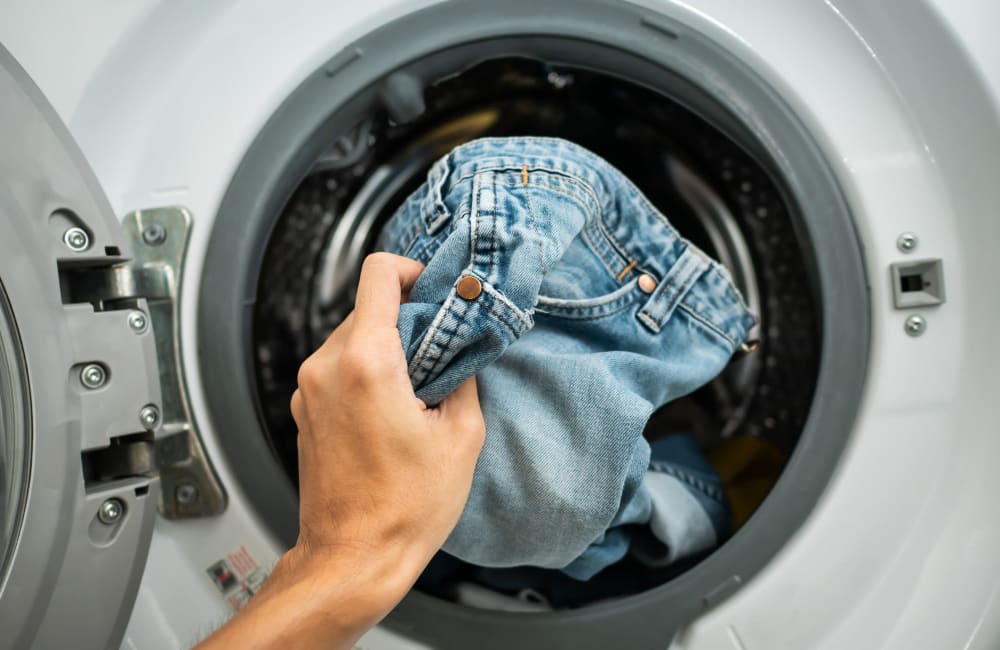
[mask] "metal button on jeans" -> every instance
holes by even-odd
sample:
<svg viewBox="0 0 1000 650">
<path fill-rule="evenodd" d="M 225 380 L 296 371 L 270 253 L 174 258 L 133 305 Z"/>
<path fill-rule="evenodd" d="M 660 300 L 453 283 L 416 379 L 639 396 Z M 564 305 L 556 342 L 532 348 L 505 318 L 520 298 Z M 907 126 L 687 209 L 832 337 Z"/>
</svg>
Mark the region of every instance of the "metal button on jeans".
<svg viewBox="0 0 1000 650">
<path fill-rule="evenodd" d="M 456 289 L 458 295 L 465 300 L 470 301 L 475 299 L 482 293 L 482 285 L 477 277 L 466 275 L 459 280 Z"/>
<path fill-rule="evenodd" d="M 657 283 L 655 279 L 648 274 L 642 274 L 638 280 L 638 285 L 641 291 L 647 294 L 651 293 L 655 290 Z"/>
</svg>

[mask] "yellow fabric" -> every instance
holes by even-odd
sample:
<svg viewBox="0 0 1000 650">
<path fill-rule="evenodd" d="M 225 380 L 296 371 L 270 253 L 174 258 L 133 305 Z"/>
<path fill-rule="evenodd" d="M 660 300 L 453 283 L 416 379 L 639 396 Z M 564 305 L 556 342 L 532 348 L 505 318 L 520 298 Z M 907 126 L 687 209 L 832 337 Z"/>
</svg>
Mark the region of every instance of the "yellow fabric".
<svg viewBox="0 0 1000 650">
<path fill-rule="evenodd" d="M 730 438 L 707 453 L 707 458 L 722 480 L 732 513 L 733 531 L 738 530 L 761 504 L 776 482 L 787 460 L 785 454 L 773 444 L 759 437 L 743 435 Z"/>
</svg>

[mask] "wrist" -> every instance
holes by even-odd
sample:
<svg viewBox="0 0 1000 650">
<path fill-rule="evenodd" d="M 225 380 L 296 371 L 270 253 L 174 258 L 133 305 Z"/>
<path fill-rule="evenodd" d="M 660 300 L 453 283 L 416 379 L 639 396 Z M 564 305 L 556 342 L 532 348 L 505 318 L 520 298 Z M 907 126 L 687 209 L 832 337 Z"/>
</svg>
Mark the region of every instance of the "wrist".
<svg viewBox="0 0 1000 650">
<path fill-rule="evenodd" d="M 320 617 L 328 616 L 332 625 L 363 631 L 380 621 L 405 595 L 427 562 L 400 545 L 378 548 L 339 546 L 316 548 L 299 543 L 285 554 L 275 566 L 270 579 L 276 589 L 298 591 L 307 601 L 302 604 L 315 610 Z"/>
<path fill-rule="evenodd" d="M 200 645 L 198 649 L 211 650 L 236 647 L 249 648 L 323 647 L 339 650 L 349 650 L 361 635 L 385 616 L 405 594 L 421 568 L 407 569 L 405 560 L 397 565 L 394 551 L 381 554 L 362 554 L 348 548 L 338 552 L 318 552 L 297 545 L 279 560 L 265 584 L 242 612 Z"/>
</svg>

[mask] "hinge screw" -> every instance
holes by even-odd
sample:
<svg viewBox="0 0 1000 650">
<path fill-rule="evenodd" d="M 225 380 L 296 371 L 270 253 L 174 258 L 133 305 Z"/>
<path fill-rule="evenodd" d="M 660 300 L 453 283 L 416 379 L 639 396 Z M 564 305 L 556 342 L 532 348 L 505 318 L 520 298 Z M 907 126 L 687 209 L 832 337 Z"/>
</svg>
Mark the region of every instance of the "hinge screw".
<svg viewBox="0 0 1000 650">
<path fill-rule="evenodd" d="M 105 369 L 99 364 L 88 364 L 81 370 L 80 379 L 81 383 L 88 389 L 95 389 L 99 388 L 105 384 L 107 377 Z"/>
<path fill-rule="evenodd" d="M 143 334 L 148 328 L 148 319 L 145 313 L 141 311 L 131 311 L 128 316 L 128 324 L 131 330 L 137 334 Z"/>
<path fill-rule="evenodd" d="M 139 415 L 140 422 L 147 429 L 154 429 L 159 424 L 160 418 L 160 410 L 154 405 L 150 404 L 142 408 Z"/>
<path fill-rule="evenodd" d="M 147 226 L 143 229 L 142 236 L 144 242 L 150 246 L 159 246 L 165 242 L 167 235 L 166 229 L 160 224 L 155 223 Z"/>
<path fill-rule="evenodd" d="M 178 503 L 182 505 L 189 505 L 195 502 L 198 496 L 198 488 L 192 483 L 185 482 L 178 485 L 175 489 L 175 498 Z"/>
<path fill-rule="evenodd" d="M 904 327 L 907 334 L 914 337 L 922 335 L 926 329 L 926 321 L 921 315 L 912 315 L 905 320 Z"/>
<path fill-rule="evenodd" d="M 111 498 L 102 503 L 98 511 L 98 518 L 103 524 L 110 525 L 120 520 L 125 510 L 123 502 L 119 499 L 115 498 Z"/>
<path fill-rule="evenodd" d="M 90 243 L 89 237 L 86 231 L 78 227 L 71 227 L 64 232 L 63 241 L 69 249 L 75 252 L 81 252 L 85 250 L 89 247 Z"/>
</svg>

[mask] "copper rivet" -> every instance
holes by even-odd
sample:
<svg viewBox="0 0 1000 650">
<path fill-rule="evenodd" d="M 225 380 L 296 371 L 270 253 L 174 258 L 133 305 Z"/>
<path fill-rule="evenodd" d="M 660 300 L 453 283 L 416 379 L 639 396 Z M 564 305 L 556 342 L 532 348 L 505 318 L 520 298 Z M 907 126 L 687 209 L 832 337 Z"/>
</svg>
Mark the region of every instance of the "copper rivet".
<svg viewBox="0 0 1000 650">
<path fill-rule="evenodd" d="M 641 291 L 647 294 L 653 293 L 657 285 L 656 280 L 648 274 L 642 274 L 638 280 L 638 285 Z"/>
<path fill-rule="evenodd" d="M 457 293 L 462 299 L 471 301 L 477 298 L 482 293 L 482 286 L 480 280 L 474 276 L 466 275 L 459 280 L 456 289 Z"/>
</svg>

